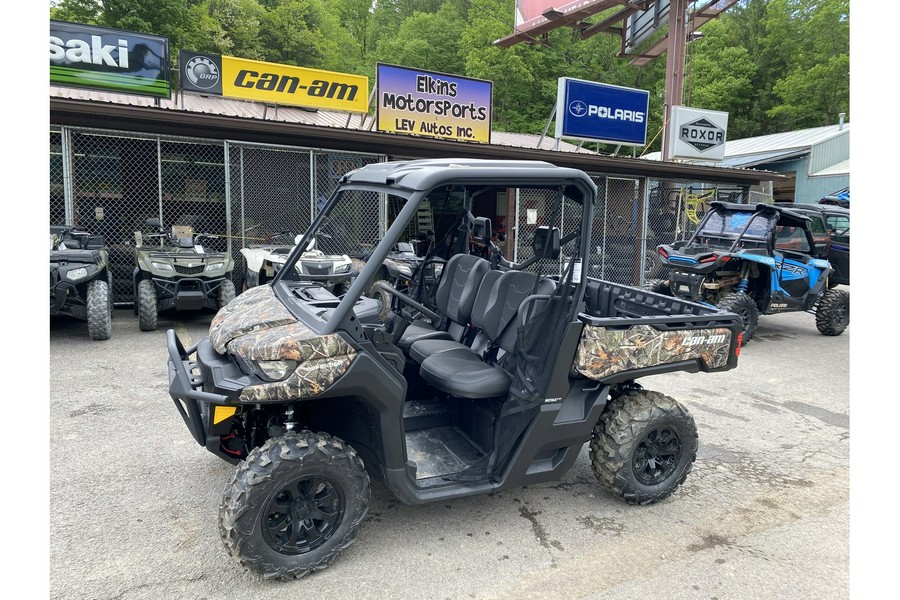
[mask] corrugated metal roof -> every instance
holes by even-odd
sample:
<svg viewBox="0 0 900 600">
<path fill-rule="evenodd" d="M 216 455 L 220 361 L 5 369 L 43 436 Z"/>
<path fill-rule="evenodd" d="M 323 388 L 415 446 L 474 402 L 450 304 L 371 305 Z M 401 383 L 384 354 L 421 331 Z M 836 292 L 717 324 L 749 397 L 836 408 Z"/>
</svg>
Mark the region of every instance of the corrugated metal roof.
<svg viewBox="0 0 900 600">
<path fill-rule="evenodd" d="M 810 151 L 812 146 L 840 135 L 849 135 L 850 123 L 845 123 L 842 130 L 840 125 L 832 125 L 789 132 L 772 134 L 735 140 L 729 140 L 725 142 L 725 161 L 716 163 L 710 162 L 699 162 L 695 164 L 718 164 L 722 166 L 751 166 L 765 163 L 767 160 L 757 160 L 756 157 L 764 158 L 767 153 L 775 157 L 768 161 L 789 158 L 788 152 L 793 156 L 799 156 Z M 654 152 L 642 157 L 651 160 L 661 160 L 661 152 Z M 743 157 L 748 157 L 746 161 L 737 160 Z"/>
<path fill-rule="evenodd" d="M 790 149 L 747 155 L 740 155 L 732 157 L 728 157 L 716 164 L 725 167 L 744 167 L 746 168 L 762 164 L 766 164 L 803 155 L 809 153 L 808 149 Z"/>
<path fill-rule="evenodd" d="M 75 88 L 69 88 L 50 86 L 50 95 L 54 97 L 147 107 L 235 117 L 347 129 L 374 129 L 371 116 L 367 117 L 364 124 L 360 127 L 363 115 L 270 104 L 217 97 L 175 93 L 170 99 L 160 99 L 144 96 Z M 527 148 L 537 148 L 541 135 L 492 131 L 490 144 Z M 545 136 L 540 145 L 540 149 L 593 154 L 591 151 L 563 141 L 557 147 L 555 138 Z"/>
<path fill-rule="evenodd" d="M 810 177 L 823 176 L 850 175 L 850 159 L 845 160 L 811 174 Z"/>
</svg>

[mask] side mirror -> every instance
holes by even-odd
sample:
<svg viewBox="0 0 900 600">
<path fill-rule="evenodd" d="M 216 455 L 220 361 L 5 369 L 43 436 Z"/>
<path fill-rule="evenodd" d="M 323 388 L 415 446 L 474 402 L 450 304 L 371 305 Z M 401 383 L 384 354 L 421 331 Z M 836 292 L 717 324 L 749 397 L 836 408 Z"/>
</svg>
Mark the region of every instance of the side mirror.
<svg viewBox="0 0 900 600">
<path fill-rule="evenodd" d="M 483 245 L 489 244 L 491 240 L 492 229 L 491 224 L 491 220 L 485 217 L 478 217 L 474 219 L 472 230 L 472 235 L 476 243 Z"/>
<path fill-rule="evenodd" d="M 561 253 L 560 240 L 560 233 L 559 229 L 555 227 L 551 228 L 547 226 L 539 226 L 535 232 L 532 243 L 532 247 L 535 257 L 541 258 L 558 259 Z"/>
</svg>

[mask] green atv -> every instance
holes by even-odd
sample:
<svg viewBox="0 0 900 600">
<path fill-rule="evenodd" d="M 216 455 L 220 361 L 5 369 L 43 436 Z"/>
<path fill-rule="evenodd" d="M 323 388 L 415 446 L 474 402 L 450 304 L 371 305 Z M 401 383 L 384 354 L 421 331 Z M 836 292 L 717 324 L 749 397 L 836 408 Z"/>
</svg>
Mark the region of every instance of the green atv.
<svg viewBox="0 0 900 600">
<path fill-rule="evenodd" d="M 135 231 L 135 252 L 136 266 L 133 274 L 134 290 L 134 309 L 139 318 L 139 326 L 142 331 L 156 330 L 159 311 L 173 308 L 178 311 L 193 311 L 205 309 L 219 310 L 235 298 L 236 290 L 231 278 L 234 262 L 228 253 L 207 251 L 199 242 L 219 238 L 219 236 L 194 232 L 193 227 L 184 225 L 173 226 L 170 231 L 164 231 L 158 218 L 147 219 L 146 228 L 159 232 L 147 235 Z M 145 245 L 145 241 L 159 239 L 159 244 Z"/>
<path fill-rule="evenodd" d="M 109 266 L 108 251 L 104 239 L 71 226 L 50 226 L 50 316 L 65 315 L 88 321 L 89 336 L 95 340 L 106 340 L 112 336 L 112 276 Z"/>
</svg>

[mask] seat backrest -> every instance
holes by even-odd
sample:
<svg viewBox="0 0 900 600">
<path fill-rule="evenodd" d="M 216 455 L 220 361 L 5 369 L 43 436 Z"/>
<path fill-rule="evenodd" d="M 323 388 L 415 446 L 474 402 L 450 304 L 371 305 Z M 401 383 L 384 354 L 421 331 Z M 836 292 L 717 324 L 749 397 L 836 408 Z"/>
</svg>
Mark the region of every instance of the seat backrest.
<svg viewBox="0 0 900 600">
<path fill-rule="evenodd" d="M 444 267 L 441 280 L 436 293 L 435 300 L 438 310 L 452 322 L 463 325 L 468 325 L 471 320 L 472 311 L 479 288 L 483 278 L 490 269 L 490 263 L 485 259 L 471 255 L 459 254 L 452 257 Z"/>
<path fill-rule="evenodd" d="M 489 340 L 508 351 L 512 349 L 515 341 L 515 326 L 513 322 L 523 300 L 533 294 L 550 294 L 555 288 L 555 282 L 543 277 L 536 287 L 535 284 L 537 275 L 520 271 L 508 271 L 499 276 L 486 295 L 483 305 L 481 291 L 472 316 L 472 324 L 480 329 Z"/>
</svg>

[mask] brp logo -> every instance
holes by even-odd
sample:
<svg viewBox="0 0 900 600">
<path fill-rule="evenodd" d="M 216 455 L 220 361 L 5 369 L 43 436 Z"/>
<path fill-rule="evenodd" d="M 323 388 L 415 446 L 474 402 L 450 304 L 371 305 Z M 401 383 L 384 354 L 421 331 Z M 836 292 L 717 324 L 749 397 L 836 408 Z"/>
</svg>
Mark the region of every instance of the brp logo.
<svg viewBox="0 0 900 600">
<path fill-rule="evenodd" d="M 184 68 L 184 74 L 194 87 L 205 89 L 210 89 L 216 86 L 219 81 L 219 70 L 214 61 L 209 58 L 202 56 L 195 56 L 188 61 Z"/>
<path fill-rule="evenodd" d="M 587 114 L 588 110 L 587 106 L 584 102 L 579 100 L 575 100 L 569 104 L 568 109 L 571 114 L 576 117 L 581 117 Z"/>
</svg>

